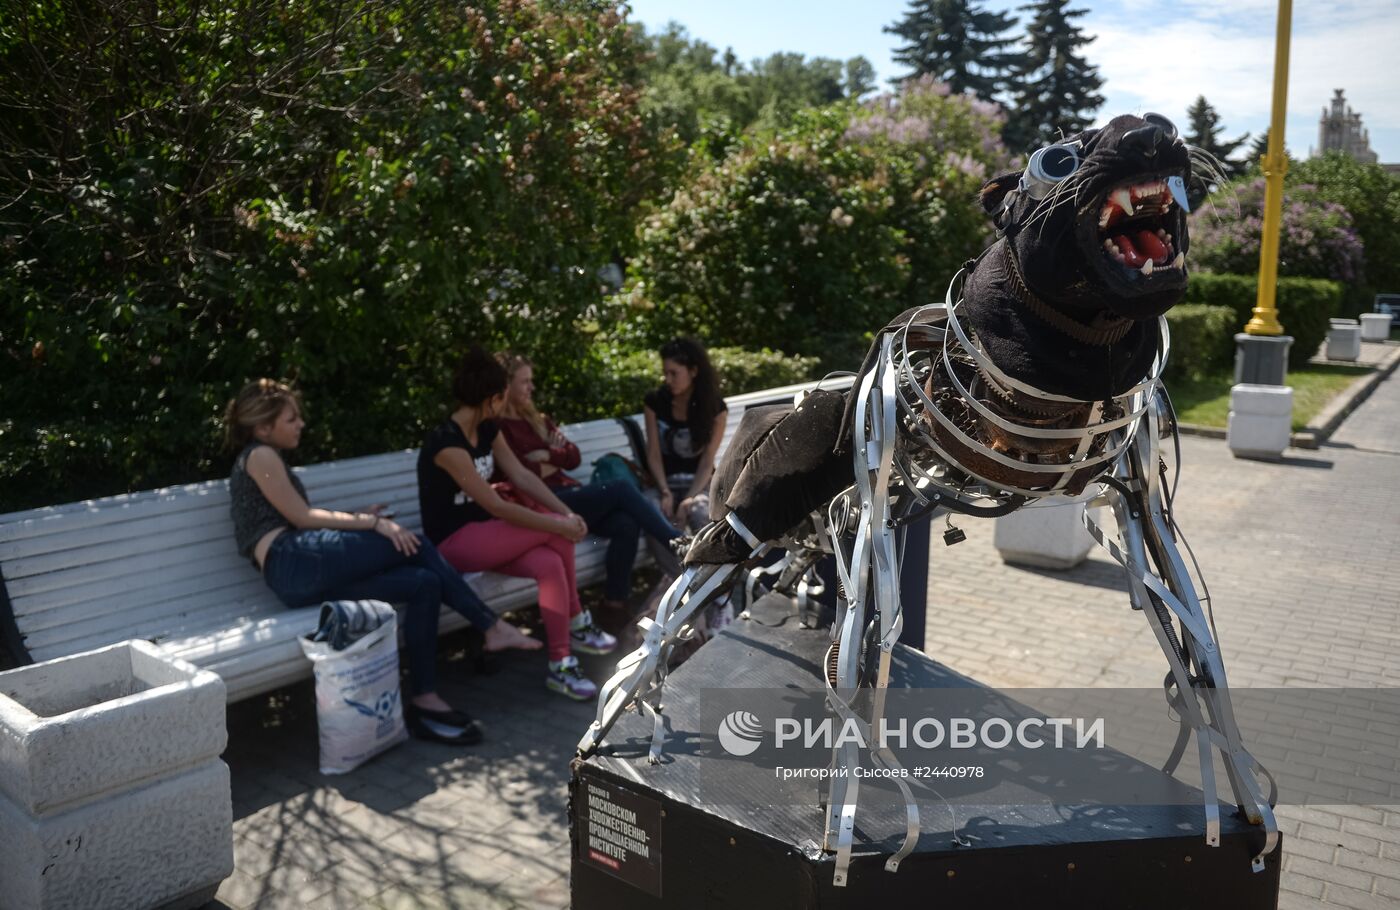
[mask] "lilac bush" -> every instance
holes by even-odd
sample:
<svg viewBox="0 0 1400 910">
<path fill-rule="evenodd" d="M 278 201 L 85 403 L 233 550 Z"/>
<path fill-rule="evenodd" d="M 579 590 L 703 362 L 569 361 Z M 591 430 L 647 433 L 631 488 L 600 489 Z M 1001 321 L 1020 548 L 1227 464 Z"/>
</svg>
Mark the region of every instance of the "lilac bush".
<svg viewBox="0 0 1400 910">
<path fill-rule="evenodd" d="M 619 296 L 608 327 L 612 337 L 634 343 L 689 331 L 717 344 L 778 347 L 787 352 L 820 356 L 825 364 L 849 366 L 863 355 L 866 334 L 907 307 L 940 299 L 959 266 L 984 246 L 990 227 L 975 198 L 982 183 L 1009 163 L 998 137 L 1004 117 L 1000 109 L 928 80 L 914 80 L 894 93 L 802 113 L 780 131 L 749 133 L 722 161 L 701 163 L 667 203 L 643 221 L 626 291 Z"/>
<path fill-rule="evenodd" d="M 1340 204 L 1325 200 L 1313 185 L 1286 186 L 1280 233 L 1279 274 L 1283 276 L 1330 279 L 1350 284 L 1364 281 L 1364 246 L 1349 211 Z M 1218 196 L 1215 205 L 1202 208 L 1192 216 L 1190 258 L 1197 267 L 1207 271 L 1248 275 L 1258 273 L 1263 219 L 1265 180 L 1259 178 L 1233 187 L 1239 211 Z"/>
</svg>

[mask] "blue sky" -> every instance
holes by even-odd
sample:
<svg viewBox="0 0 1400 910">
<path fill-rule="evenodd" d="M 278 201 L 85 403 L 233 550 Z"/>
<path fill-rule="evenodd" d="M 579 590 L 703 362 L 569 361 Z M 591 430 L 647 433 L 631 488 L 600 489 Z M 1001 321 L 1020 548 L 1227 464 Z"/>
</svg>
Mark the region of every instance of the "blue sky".
<svg viewBox="0 0 1400 910">
<path fill-rule="evenodd" d="M 1269 122 L 1277 3 L 1273 0 L 1157 0 L 1083 0 L 1073 6 L 1089 10 L 1081 27 L 1098 38 L 1085 52 L 1105 79 L 1102 120 L 1122 112 L 1159 111 L 1181 124 L 1190 103 L 1202 93 L 1221 114 L 1227 137 L 1264 130 Z M 1400 161 L 1400 0 L 1295 0 L 1286 135 L 1289 151 L 1301 158 L 1317 143 L 1318 118 L 1337 87 L 1345 89 L 1349 105 L 1361 113 L 1381 162 Z M 843 59 L 862 54 L 872 62 L 883 80 L 903 71 L 890 58 L 898 40 L 881 29 L 901 18 L 907 0 L 703 0 L 630 0 L 631 18 L 656 31 L 672 20 L 682 23 L 692 35 L 720 49 L 731 46 L 744 61 L 782 51 Z M 989 0 L 986 8 L 1014 12 L 1021 1 Z"/>
</svg>

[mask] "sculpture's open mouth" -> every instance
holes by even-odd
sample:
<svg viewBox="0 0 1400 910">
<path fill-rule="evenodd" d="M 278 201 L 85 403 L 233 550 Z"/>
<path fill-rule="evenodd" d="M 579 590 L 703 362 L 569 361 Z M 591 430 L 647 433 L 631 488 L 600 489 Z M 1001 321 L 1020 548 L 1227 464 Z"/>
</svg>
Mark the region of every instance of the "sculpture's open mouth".
<svg viewBox="0 0 1400 910">
<path fill-rule="evenodd" d="M 1117 184 L 1105 193 L 1098 206 L 1097 223 L 1097 240 L 1102 249 L 1103 267 L 1116 269 L 1121 277 L 1138 282 L 1155 279 L 1152 283 L 1166 283 L 1162 279 L 1185 278 L 1186 243 L 1180 242 L 1183 236 L 1184 212 L 1178 198 L 1174 196 L 1171 181 L 1180 177 L 1164 176 L 1137 178 Z"/>
</svg>

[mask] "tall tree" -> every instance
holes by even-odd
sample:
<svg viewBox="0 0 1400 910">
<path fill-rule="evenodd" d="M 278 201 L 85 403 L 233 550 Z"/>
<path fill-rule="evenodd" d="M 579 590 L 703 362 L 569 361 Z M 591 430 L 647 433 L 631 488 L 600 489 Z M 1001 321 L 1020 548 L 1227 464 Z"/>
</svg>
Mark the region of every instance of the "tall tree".
<svg viewBox="0 0 1400 910">
<path fill-rule="evenodd" d="M 1248 165 L 1231 157 L 1251 136 L 1247 132 L 1232 140 L 1222 139 L 1220 134 L 1224 131 L 1219 115 L 1202 94 L 1187 111 L 1189 125 L 1185 138 L 1188 143 L 1210 153 L 1221 161 L 1227 176 L 1239 176 Z"/>
<path fill-rule="evenodd" d="M 1073 22 L 1088 11 L 1068 9 L 1070 0 L 1038 0 L 1019 9 L 1032 14 L 1026 35 L 1026 53 L 1003 136 L 1009 150 L 1015 153 L 1025 152 L 1063 133 L 1072 134 L 1089 126 L 1094 113 L 1105 100 L 1097 91 L 1104 84 L 1095 67 L 1079 52 L 1096 38 L 1087 35 Z"/>
<path fill-rule="evenodd" d="M 762 60 L 753 60 L 750 71 L 741 79 L 747 84 L 760 115 L 774 122 L 781 122 L 803 107 L 824 105 L 843 98 L 843 73 L 846 65 L 834 59 L 818 57 L 809 59 L 800 53 L 778 52 Z"/>
<path fill-rule="evenodd" d="M 1017 39 L 1003 36 L 1017 23 L 1009 14 L 985 11 L 971 0 L 912 0 L 900 22 L 885 27 L 884 31 L 902 37 L 908 43 L 894 51 L 894 60 L 910 68 L 911 72 L 894 81 L 902 81 L 927 75 L 949 85 L 954 92 L 970 92 L 986 100 L 993 100 L 1005 87 L 1010 76 L 1022 67 L 1022 54 L 1010 49 Z"/>
<path fill-rule="evenodd" d="M 1265 128 L 1250 144 L 1248 154 L 1247 163 L 1253 165 L 1257 165 L 1262 158 L 1266 155 L 1267 151 L 1270 132 L 1269 128 Z"/>
<path fill-rule="evenodd" d="M 845 66 L 845 77 L 844 86 L 846 97 L 857 99 L 876 88 L 876 72 L 869 60 L 862 56 L 857 56 L 847 60 Z"/>
<path fill-rule="evenodd" d="M 782 52 L 743 65 L 730 48 L 720 54 L 714 47 L 691 37 L 683 26 L 672 21 L 665 30 L 647 35 L 641 26 L 634 26 L 636 36 L 651 50 L 650 60 L 642 67 L 643 109 L 653 126 L 673 129 L 683 142 L 689 145 L 706 136 L 712 152 L 721 155 L 729 142 L 755 123 L 774 125 L 786 122 L 797 110 L 830 103 L 864 93 L 874 86 L 874 67 L 862 56 L 847 61 Z"/>
</svg>

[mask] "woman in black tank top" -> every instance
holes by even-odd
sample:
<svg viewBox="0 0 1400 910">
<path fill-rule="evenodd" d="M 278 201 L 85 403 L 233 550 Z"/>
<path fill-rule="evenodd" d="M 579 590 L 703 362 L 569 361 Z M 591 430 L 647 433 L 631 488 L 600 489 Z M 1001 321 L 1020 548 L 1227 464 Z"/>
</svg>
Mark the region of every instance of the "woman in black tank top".
<svg viewBox="0 0 1400 910">
<path fill-rule="evenodd" d="M 661 347 L 664 383 L 644 398 L 647 444 L 647 467 L 661 494 L 661 510 L 679 527 L 693 530 L 709 522 L 708 489 L 718 449 L 723 439 L 727 417 L 727 408 L 719 390 L 717 378 L 704 347 L 694 339 L 678 338 Z"/>
</svg>

